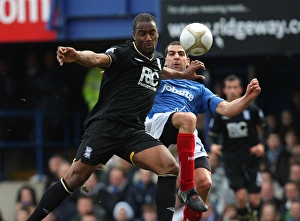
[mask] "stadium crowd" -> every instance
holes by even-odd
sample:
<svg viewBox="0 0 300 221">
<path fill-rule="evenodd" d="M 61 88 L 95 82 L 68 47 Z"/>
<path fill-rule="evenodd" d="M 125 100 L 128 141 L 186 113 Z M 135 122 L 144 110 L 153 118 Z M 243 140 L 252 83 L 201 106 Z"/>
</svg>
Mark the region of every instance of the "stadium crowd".
<svg viewBox="0 0 300 221">
<path fill-rule="evenodd" d="M 156 211 L 154 197 L 156 185 L 156 177 L 153 173 L 134 167 L 118 157 L 114 157 L 104 166 L 95 171 L 81 189 L 75 192 L 44 220 L 87 221 L 156 221 Z M 260 135 L 261 142 L 265 145 L 265 155 L 261 158 L 262 184 L 260 193 L 262 201 L 259 217 L 259 221 L 300 221 L 300 101 L 300 90 L 291 94 L 292 105 L 288 109 L 281 111 L 279 116 L 268 112 L 265 117 L 268 123 L 268 130 Z M 55 53 L 51 50 L 44 53 L 42 57 L 34 53 L 27 53 L 23 67 L 14 67 L 11 62 L 4 57 L 0 57 L 0 110 L 59 110 L 63 111 L 78 110 L 85 115 L 88 111 L 88 105 L 84 103 L 83 95 L 81 90 L 84 79 L 84 74 L 87 70 L 82 68 L 67 66 L 68 72 L 72 72 L 72 77 L 63 74 L 64 69 L 59 67 L 55 59 Z M 209 154 L 213 181 L 209 199 L 209 210 L 203 214 L 201 221 L 233 221 L 237 213 L 234 194 L 230 189 L 222 164 L 222 158 Z M 10 119 L 1 118 L 0 140 L 6 141 L 28 140 L 32 135 L 33 126 L 28 118 L 21 122 Z M 28 183 L 19 190 L 15 204 L 15 221 L 21 221 L 26 220 L 38 202 L 35 189 L 31 187 L 29 178 Z M 46 174 L 45 189 L 62 176 L 70 166 L 70 160 L 59 154 L 53 153 L 48 159 L 48 173 Z M 46 127 L 51 129 L 45 134 L 51 138 L 60 136 L 61 131 L 57 129 L 62 119 L 46 121 Z M 173 220 L 178 221 L 182 220 L 182 214 L 183 204 L 177 199 L 176 209 Z M 198 128 L 202 138 L 205 138 L 206 124 L 199 121 Z"/>
</svg>

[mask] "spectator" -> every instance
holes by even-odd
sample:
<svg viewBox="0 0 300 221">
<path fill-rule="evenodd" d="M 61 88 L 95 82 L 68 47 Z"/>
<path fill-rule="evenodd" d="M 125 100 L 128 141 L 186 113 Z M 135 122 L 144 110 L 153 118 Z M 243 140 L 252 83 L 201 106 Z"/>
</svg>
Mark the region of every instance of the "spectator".
<svg viewBox="0 0 300 221">
<path fill-rule="evenodd" d="M 20 188 L 17 194 L 16 207 L 16 212 L 18 215 L 18 211 L 24 209 L 29 211 L 29 213 L 32 213 L 36 207 L 37 203 L 36 195 L 36 191 L 30 186 L 26 185 Z"/>
<path fill-rule="evenodd" d="M 225 204 L 224 213 L 223 211 L 222 221 L 239 221 L 238 216 L 238 212 L 236 207 L 235 204 L 227 204 L 226 206 Z"/>
<path fill-rule="evenodd" d="M 31 210 L 29 207 L 23 207 L 21 208 L 16 211 L 15 218 L 13 221 L 26 221 L 29 217 L 32 211 Z"/>
<path fill-rule="evenodd" d="M 284 185 L 288 180 L 289 168 L 285 166 L 289 163 L 290 153 L 287 152 L 285 147 L 283 144 L 279 133 L 273 132 L 271 133 L 270 133 L 267 139 L 267 149 L 264 158 L 264 162 L 266 166 L 266 169 L 271 172 L 272 176 L 281 184 L 279 185 Z"/>
<path fill-rule="evenodd" d="M 276 205 L 270 202 L 264 204 L 261 209 L 260 221 L 280 221 L 282 220 L 280 215 L 277 209 Z"/>
<path fill-rule="evenodd" d="M 137 173 L 138 175 L 138 179 L 130 185 L 127 195 L 126 200 L 131 206 L 133 209 L 135 213 L 135 217 L 139 218 L 143 218 L 141 217 L 142 215 L 141 210 L 143 205 L 147 203 L 148 204 L 156 203 L 155 202 L 155 198 L 156 184 L 153 179 L 154 173 L 150 171 L 142 169 L 139 169 Z"/>
<path fill-rule="evenodd" d="M 280 213 L 282 217 L 283 217 L 287 216 L 291 207 L 292 201 L 297 200 L 299 200 L 300 195 L 300 191 L 299 188 L 295 182 L 291 181 L 290 181 L 286 183 L 284 187 L 284 198 L 280 206 Z"/>
<path fill-rule="evenodd" d="M 101 221 L 99 220 L 98 220 L 97 216 L 95 214 L 91 213 L 87 214 L 84 214 L 82 217 L 81 221 Z"/>
<path fill-rule="evenodd" d="M 273 114 L 269 114 L 267 116 L 266 114 L 266 119 L 269 129 L 268 127 L 269 131 L 270 132 L 279 132 L 279 123 L 275 115 Z"/>
<path fill-rule="evenodd" d="M 124 201 L 119 201 L 115 206 L 113 210 L 113 215 L 114 221 L 129 221 L 133 220 L 134 216 L 135 216 L 134 212 L 132 208 L 128 203 Z"/>
<path fill-rule="evenodd" d="M 297 154 L 298 145 L 300 145 L 299 129 L 298 131 L 297 128 L 293 127 L 291 127 L 286 130 L 286 132 L 284 138 L 286 144 L 287 150 L 293 154 Z"/>
<path fill-rule="evenodd" d="M 144 204 L 142 208 L 142 219 L 143 217 L 142 221 L 157 221 L 157 212 L 156 205 L 154 204 Z"/>
<path fill-rule="evenodd" d="M 280 199 L 278 200 L 282 200 L 283 196 L 283 188 L 279 183 L 277 180 L 273 179 L 272 175 L 269 171 L 265 170 L 262 170 L 261 177 L 262 175 L 262 183 L 264 183 L 268 182 L 272 184 L 274 190 L 274 194 L 275 198 Z"/>
<path fill-rule="evenodd" d="M 289 169 L 289 180 L 290 180 L 296 183 L 300 189 L 300 164 L 299 162 L 295 162 L 295 163 L 290 164 Z"/>
<path fill-rule="evenodd" d="M 209 200 L 211 205 L 219 216 L 223 214 L 225 206 L 226 205 L 230 203 L 235 203 L 235 195 L 232 189 L 230 189 L 226 175 L 223 167 L 220 162 L 219 157 L 215 154 L 209 153 L 209 161 L 211 166 L 212 172 L 212 187 L 210 191 L 210 193 Z"/>
<path fill-rule="evenodd" d="M 285 217 L 284 218 L 285 221 L 300 221 L 300 201 L 299 199 L 297 200 L 293 200 L 291 204 L 290 213 L 289 211 L 289 216 Z"/>
<path fill-rule="evenodd" d="M 266 182 L 262 182 L 262 184 L 260 194 L 262 206 L 263 205 L 270 203 L 271 203 L 276 206 L 277 211 L 278 210 L 280 206 L 281 201 L 275 195 L 274 187 L 273 186 L 272 182 L 268 181 L 264 181 Z"/>
<path fill-rule="evenodd" d="M 106 213 L 106 220 L 110 220 L 113 219 L 113 211 L 116 204 L 121 201 L 125 201 L 126 199 L 126 195 L 130 184 L 127 178 L 126 177 L 125 172 L 122 168 L 118 167 L 114 167 L 110 170 L 109 175 L 109 182 L 106 188 L 100 189 L 99 194 L 98 192 L 98 197 L 100 200 L 100 205 L 105 209 Z"/>
<path fill-rule="evenodd" d="M 280 115 L 280 133 L 282 137 L 284 137 L 286 133 L 289 128 L 294 127 L 295 119 L 294 115 L 292 111 L 288 109 L 284 110 L 283 110 Z"/>
<path fill-rule="evenodd" d="M 105 213 L 106 213 L 103 207 L 99 204 L 99 200 L 102 200 L 98 198 L 98 194 L 100 190 L 105 188 L 105 184 L 99 181 L 98 177 L 96 172 L 94 171 L 89 178 L 84 184 L 80 190 L 80 194 L 83 195 L 90 197 L 93 199 L 94 207 L 97 212 L 97 216 L 100 217 L 105 217 Z"/>
<path fill-rule="evenodd" d="M 210 202 L 207 203 L 208 207 L 208 210 L 205 212 L 203 214 L 200 220 L 201 221 L 219 221 L 221 220 L 218 216 L 215 210 L 214 211 L 214 207 L 210 204 Z"/>
<path fill-rule="evenodd" d="M 94 214 L 96 215 L 98 220 L 101 221 L 102 219 L 97 214 L 94 207 L 94 203 L 92 198 L 88 196 L 80 195 L 78 198 L 77 202 L 76 211 L 72 214 L 72 218 L 66 219 L 65 220 L 77 221 L 81 221 L 84 215 L 90 214 Z M 109 220 L 104 220 L 107 221 Z"/>
<path fill-rule="evenodd" d="M 48 167 L 50 174 L 49 174 L 45 185 L 45 189 L 49 188 L 54 182 L 57 182 L 60 177 L 58 175 L 58 170 L 60 165 L 64 162 L 66 162 L 66 160 L 60 155 L 56 154 L 52 156 L 51 156 L 48 161 Z"/>
</svg>

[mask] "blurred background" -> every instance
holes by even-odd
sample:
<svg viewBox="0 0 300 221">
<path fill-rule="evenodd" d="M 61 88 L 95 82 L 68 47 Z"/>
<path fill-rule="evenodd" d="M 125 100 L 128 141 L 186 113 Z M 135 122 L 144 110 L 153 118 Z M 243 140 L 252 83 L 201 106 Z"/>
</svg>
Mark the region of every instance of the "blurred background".
<svg viewBox="0 0 300 221">
<path fill-rule="evenodd" d="M 6 181 L 26 181 L 33 178 L 40 182 L 49 174 L 48 161 L 51 155 L 58 154 L 71 161 L 80 142 L 83 121 L 97 98 L 100 82 L 98 69 L 88 69 L 75 64 L 66 64 L 61 68 L 56 60 L 56 50 L 59 45 L 71 46 L 79 50 L 88 49 L 98 52 L 102 52 L 112 45 L 123 43 L 132 37 L 132 20 L 138 13 L 147 12 L 157 17 L 160 35 L 158 50 L 162 52 L 167 44 L 178 39 L 182 29 L 189 23 L 200 22 L 208 26 L 212 31 L 214 38 L 213 46 L 208 53 L 198 58 L 205 63 L 207 67 L 205 85 L 221 96 L 220 88 L 223 78 L 229 74 L 235 74 L 241 77 L 246 85 L 254 76 L 259 79 L 263 91 L 256 101 L 267 116 L 273 116 L 279 123 L 283 112 L 288 110 L 298 117 L 300 109 L 300 13 L 300 1 L 291 0 L 260 1 L 245 0 L 241 1 L 227 0 L 153 0 L 149 1 L 133 0 L 112 0 L 108 1 L 92 0 L 0 0 L 0 184 Z"/>
</svg>

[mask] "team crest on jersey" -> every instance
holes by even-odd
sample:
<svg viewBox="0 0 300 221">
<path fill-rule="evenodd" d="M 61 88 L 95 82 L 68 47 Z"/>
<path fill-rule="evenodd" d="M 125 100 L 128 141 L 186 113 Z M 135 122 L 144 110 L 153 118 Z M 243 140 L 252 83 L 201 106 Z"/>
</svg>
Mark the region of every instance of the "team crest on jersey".
<svg viewBox="0 0 300 221">
<path fill-rule="evenodd" d="M 147 67 L 143 67 L 142 70 L 141 76 L 139 80 L 138 85 L 142 86 L 151 90 L 155 91 L 157 90 L 156 88 L 159 82 L 159 76 L 158 72 L 154 71 L 151 69 Z"/>
<path fill-rule="evenodd" d="M 83 155 L 85 158 L 90 159 L 93 149 L 91 147 L 87 146 L 86 145 L 85 153 Z"/>
<path fill-rule="evenodd" d="M 251 116 L 250 118 L 250 114 L 249 110 L 245 110 L 244 109 L 243 114 L 245 120 L 250 120 Z"/>
</svg>

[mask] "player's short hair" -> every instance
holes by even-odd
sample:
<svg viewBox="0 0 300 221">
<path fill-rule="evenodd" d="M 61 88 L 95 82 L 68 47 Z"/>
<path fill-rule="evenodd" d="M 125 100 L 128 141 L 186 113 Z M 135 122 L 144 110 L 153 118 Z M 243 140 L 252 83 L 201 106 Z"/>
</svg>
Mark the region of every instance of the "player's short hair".
<svg viewBox="0 0 300 221">
<path fill-rule="evenodd" d="M 223 88 L 225 86 L 225 82 L 230 81 L 238 80 L 240 84 L 241 87 L 243 87 L 243 82 L 241 78 L 236 75 L 232 74 L 224 78 L 223 83 Z"/>
<path fill-rule="evenodd" d="M 180 45 L 181 47 L 180 41 L 174 41 L 172 42 L 166 46 L 165 51 L 165 56 L 167 56 L 168 52 L 168 50 L 169 46 L 174 45 Z"/>
<path fill-rule="evenodd" d="M 156 25 L 157 27 L 157 22 L 154 16 L 150 14 L 146 13 L 142 13 L 138 15 L 134 18 L 132 25 L 133 31 L 134 33 L 136 30 L 137 24 L 140 22 L 151 22 L 153 21 Z"/>
</svg>

